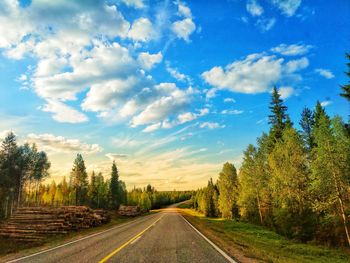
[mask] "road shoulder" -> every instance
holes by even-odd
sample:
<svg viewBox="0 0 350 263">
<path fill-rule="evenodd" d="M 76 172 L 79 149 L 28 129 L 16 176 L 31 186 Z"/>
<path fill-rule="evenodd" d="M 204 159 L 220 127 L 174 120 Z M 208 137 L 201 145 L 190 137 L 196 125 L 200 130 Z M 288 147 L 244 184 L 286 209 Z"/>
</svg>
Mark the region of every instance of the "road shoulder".
<svg viewBox="0 0 350 263">
<path fill-rule="evenodd" d="M 14 259 L 23 257 L 44 251 L 56 248 L 56 247 L 63 246 L 66 244 L 74 243 L 89 237 L 108 231 L 117 227 L 121 227 L 125 225 L 133 222 L 145 217 L 150 216 L 156 212 L 150 214 L 146 214 L 139 216 L 131 218 L 125 217 L 121 217 L 115 218 L 109 223 L 98 227 L 87 229 L 82 230 L 77 232 L 73 232 L 67 235 L 62 235 L 54 237 L 48 239 L 43 243 L 34 244 L 30 245 L 21 243 L 19 244 L 15 242 L 12 244 L 6 244 L 9 246 L 9 250 L 13 249 L 15 251 L 11 252 L 1 251 L 0 256 L 0 262 L 6 262 L 10 261 Z M 8 240 L 0 240 L 0 245 L 2 241 L 3 242 L 12 242 Z"/>
</svg>

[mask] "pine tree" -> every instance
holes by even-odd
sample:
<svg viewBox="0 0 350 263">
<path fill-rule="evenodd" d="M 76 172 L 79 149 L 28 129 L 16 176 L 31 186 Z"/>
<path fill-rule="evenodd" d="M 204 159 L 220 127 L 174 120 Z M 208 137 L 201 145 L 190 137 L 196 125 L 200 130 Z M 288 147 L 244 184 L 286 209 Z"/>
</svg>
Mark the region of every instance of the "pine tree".
<svg viewBox="0 0 350 263">
<path fill-rule="evenodd" d="M 210 178 L 210 180 L 208 182 L 208 186 L 206 187 L 204 191 L 203 198 L 204 203 L 203 206 L 203 211 L 205 215 L 206 216 L 210 217 L 214 217 L 218 216 L 218 195 L 219 195 L 217 187 L 214 184 L 212 180 L 212 178 Z"/>
<path fill-rule="evenodd" d="M 321 215 L 324 214 L 329 217 L 335 212 L 339 217 L 342 220 L 346 239 L 350 247 L 350 237 L 348 228 L 347 217 L 345 206 L 348 194 L 347 192 L 350 186 L 350 140 L 346 133 L 344 126 L 340 118 L 337 117 L 331 121 L 329 119 L 326 115 L 321 115 L 318 122 L 318 126 L 315 130 L 315 138 L 316 146 L 313 150 L 313 154 L 314 158 L 311 164 L 312 174 L 311 192 L 314 198 L 314 204 L 313 208 Z"/>
<path fill-rule="evenodd" d="M 97 206 L 98 192 L 98 188 L 97 183 L 96 176 L 94 171 L 92 171 L 90 182 L 88 188 L 88 197 L 90 205 L 90 206 L 95 208 L 99 206 Z"/>
<path fill-rule="evenodd" d="M 74 200 L 76 205 L 81 205 L 85 204 L 87 200 L 88 180 L 88 176 L 83 158 L 81 154 L 77 154 L 77 156 L 74 162 L 73 168 L 71 174 L 71 178 L 70 182 L 72 188 L 75 193 L 75 200 Z"/>
<path fill-rule="evenodd" d="M 316 129 L 319 127 L 321 118 L 325 117 L 329 119 L 328 115 L 326 114 L 325 109 L 324 109 L 319 101 L 317 101 L 315 108 L 314 115 L 314 119 L 313 128 Z"/>
<path fill-rule="evenodd" d="M 349 79 L 348 84 L 346 84 L 341 86 L 343 93 L 342 93 L 339 95 L 343 97 L 350 102 L 350 81 Z M 347 64 L 348 70 L 345 74 L 350 78 L 350 55 L 349 53 L 346 53 L 346 57 L 349 61 Z"/>
<path fill-rule="evenodd" d="M 117 167 L 114 160 L 113 160 L 111 177 L 110 186 L 110 190 L 111 202 L 112 208 L 118 208 L 120 204 L 120 195 L 121 197 L 119 182 L 119 176 Z"/>
<path fill-rule="evenodd" d="M 312 133 L 312 129 L 314 125 L 315 121 L 314 120 L 314 115 L 312 111 L 308 108 L 306 106 L 303 110 L 301 117 L 301 119 L 299 123 L 302 129 L 301 133 L 305 144 L 308 151 L 312 151 L 311 150 L 314 146 L 314 139 Z"/>
<path fill-rule="evenodd" d="M 274 87 L 272 91 L 271 101 L 270 104 L 269 108 L 271 112 L 271 115 L 269 115 L 269 122 L 272 126 L 270 132 L 270 136 L 272 137 L 273 141 L 276 141 L 282 137 L 282 134 L 284 129 L 286 125 L 287 116 L 286 114 L 287 108 L 284 104 L 283 106 L 283 101 L 276 87 Z"/>
<path fill-rule="evenodd" d="M 222 172 L 220 172 L 219 177 L 217 182 L 219 193 L 218 208 L 222 215 L 222 217 L 232 219 L 235 215 L 237 218 L 237 209 L 238 187 L 238 182 L 236 169 L 233 164 L 227 162 L 223 166 Z"/>
<path fill-rule="evenodd" d="M 61 184 L 62 200 L 62 204 L 65 205 L 69 205 L 69 188 L 68 184 L 66 180 L 66 176 L 65 178 L 64 176 Z"/>
</svg>

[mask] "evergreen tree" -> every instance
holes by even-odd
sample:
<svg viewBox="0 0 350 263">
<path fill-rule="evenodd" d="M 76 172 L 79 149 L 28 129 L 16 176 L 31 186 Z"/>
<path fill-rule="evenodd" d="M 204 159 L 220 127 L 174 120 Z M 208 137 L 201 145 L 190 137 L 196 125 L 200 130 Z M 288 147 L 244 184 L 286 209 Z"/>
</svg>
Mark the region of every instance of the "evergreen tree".
<svg viewBox="0 0 350 263">
<path fill-rule="evenodd" d="M 90 182 L 90 183 L 88 187 L 88 196 L 89 202 L 91 207 L 95 208 L 98 207 L 98 187 L 95 173 L 93 170 L 91 175 Z"/>
<path fill-rule="evenodd" d="M 238 216 L 237 209 L 238 187 L 237 173 L 234 165 L 227 162 L 223 167 L 222 172 L 220 172 L 219 177 L 217 182 L 219 193 L 218 208 L 222 215 L 222 217 L 232 219 L 234 215 L 236 217 Z"/>
<path fill-rule="evenodd" d="M 281 138 L 282 136 L 283 131 L 286 125 L 287 115 L 286 116 L 287 107 L 283 105 L 283 101 L 276 87 L 274 87 L 272 91 L 271 101 L 270 104 L 269 108 L 271 112 L 271 115 L 269 115 L 269 122 L 272 126 L 270 131 L 270 135 L 273 141 L 275 141 Z M 289 119 L 290 125 L 291 123 Z"/>
<path fill-rule="evenodd" d="M 299 123 L 302 129 L 301 133 L 305 144 L 308 151 L 311 151 L 314 145 L 314 141 L 312 133 L 312 129 L 314 125 L 314 115 L 312 111 L 308 108 L 306 106 L 303 110 L 300 122 Z"/>
<path fill-rule="evenodd" d="M 18 168 L 19 152 L 14 133 L 9 132 L 2 143 L 1 152 L 0 187 L 2 191 L 4 196 L 6 196 L 11 200 L 18 200 L 19 188 L 20 172 Z"/>
<path fill-rule="evenodd" d="M 66 180 L 66 176 L 65 178 L 64 176 L 61 184 L 62 200 L 62 204 L 65 205 L 69 205 L 69 188 L 68 184 Z"/>
<path fill-rule="evenodd" d="M 316 146 L 313 150 L 313 154 L 314 158 L 311 164 L 312 172 L 311 192 L 314 198 L 314 204 L 313 208 L 321 215 L 325 215 L 330 218 L 334 212 L 342 221 L 346 240 L 350 247 L 350 239 L 347 220 L 348 216 L 345 207 L 345 203 L 350 201 L 347 198 L 350 187 L 350 140 L 346 133 L 344 126 L 340 118 L 337 117 L 331 121 L 326 115 L 322 115 L 318 122 L 318 126 L 315 130 L 315 138 Z"/>
<path fill-rule="evenodd" d="M 112 208 L 114 208 L 118 209 L 120 202 L 121 196 L 119 182 L 119 176 L 117 167 L 114 160 L 113 160 L 111 177 L 110 184 L 110 190 L 111 202 Z"/>
<path fill-rule="evenodd" d="M 343 93 L 339 94 L 347 100 L 350 101 L 350 81 L 349 79 L 348 84 L 346 84 L 341 86 L 342 90 L 342 92 Z M 346 53 L 346 57 L 349 61 L 347 64 L 348 70 L 345 74 L 350 78 L 350 55 L 349 53 Z"/>
<path fill-rule="evenodd" d="M 324 118 L 329 118 L 324 109 L 319 101 L 317 101 L 315 108 L 314 115 L 314 119 L 313 128 L 316 129 L 319 127 L 321 118 L 326 117 Z"/>
<path fill-rule="evenodd" d="M 214 184 L 212 180 L 212 178 L 210 178 L 210 180 L 208 182 L 208 186 L 205 188 L 203 197 L 204 201 L 203 208 L 204 215 L 210 217 L 214 217 L 218 216 L 218 190 L 216 186 Z"/>
<path fill-rule="evenodd" d="M 87 200 L 88 180 L 88 176 L 83 158 L 81 154 L 77 154 L 77 156 L 74 162 L 73 168 L 71 172 L 71 178 L 70 182 L 72 189 L 75 194 L 74 199 L 76 205 L 81 205 L 85 204 Z"/>
</svg>

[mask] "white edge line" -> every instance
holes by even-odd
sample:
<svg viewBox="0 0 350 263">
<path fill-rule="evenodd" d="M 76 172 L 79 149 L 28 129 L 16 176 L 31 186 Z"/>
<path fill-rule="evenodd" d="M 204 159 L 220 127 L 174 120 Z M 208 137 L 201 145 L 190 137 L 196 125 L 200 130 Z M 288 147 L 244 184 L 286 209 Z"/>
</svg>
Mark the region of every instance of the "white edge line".
<svg viewBox="0 0 350 263">
<path fill-rule="evenodd" d="M 196 228 L 184 217 L 180 214 L 181 216 L 185 221 L 187 223 L 204 239 L 213 247 L 226 259 L 231 263 L 239 263 L 233 259 L 222 250 L 210 240 L 204 235 Z"/>
<path fill-rule="evenodd" d="M 138 219 L 137 219 L 130 222 L 127 222 L 123 224 L 119 225 L 113 227 L 90 235 L 61 245 L 45 250 L 37 252 L 33 254 L 18 258 L 17 258 L 6 262 L 8 263 L 12 263 L 16 262 L 29 258 L 42 254 L 67 246 L 81 241 L 98 235 L 111 231 L 115 229 L 123 227 L 130 224 L 134 223 L 138 221 Z M 142 217 L 139 219 L 143 219 L 146 217 Z"/>
<path fill-rule="evenodd" d="M 142 236 L 142 235 L 138 237 L 130 243 L 131 245 L 137 242 Z"/>
</svg>

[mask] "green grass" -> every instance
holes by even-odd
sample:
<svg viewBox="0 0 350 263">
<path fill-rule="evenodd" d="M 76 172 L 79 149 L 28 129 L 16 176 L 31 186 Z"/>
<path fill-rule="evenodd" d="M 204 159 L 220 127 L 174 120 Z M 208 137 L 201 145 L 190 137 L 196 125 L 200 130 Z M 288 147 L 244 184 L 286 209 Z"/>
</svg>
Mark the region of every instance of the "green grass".
<svg viewBox="0 0 350 263">
<path fill-rule="evenodd" d="M 188 201 L 185 201 L 181 203 L 177 206 L 178 208 L 187 209 L 192 207 L 192 201 L 190 200 L 186 200 Z"/>
<path fill-rule="evenodd" d="M 193 212 L 188 209 L 184 209 L 184 216 L 193 224 L 198 228 L 206 235 L 234 257 L 236 253 L 241 253 L 241 257 L 236 257 L 242 262 L 252 259 L 265 262 L 319 262 L 330 263 L 350 262 L 350 253 L 348 250 L 334 249 L 326 247 L 300 243 L 289 240 L 278 234 L 263 227 L 247 223 L 239 222 L 228 220 L 208 218 L 199 215 Z"/>
</svg>

